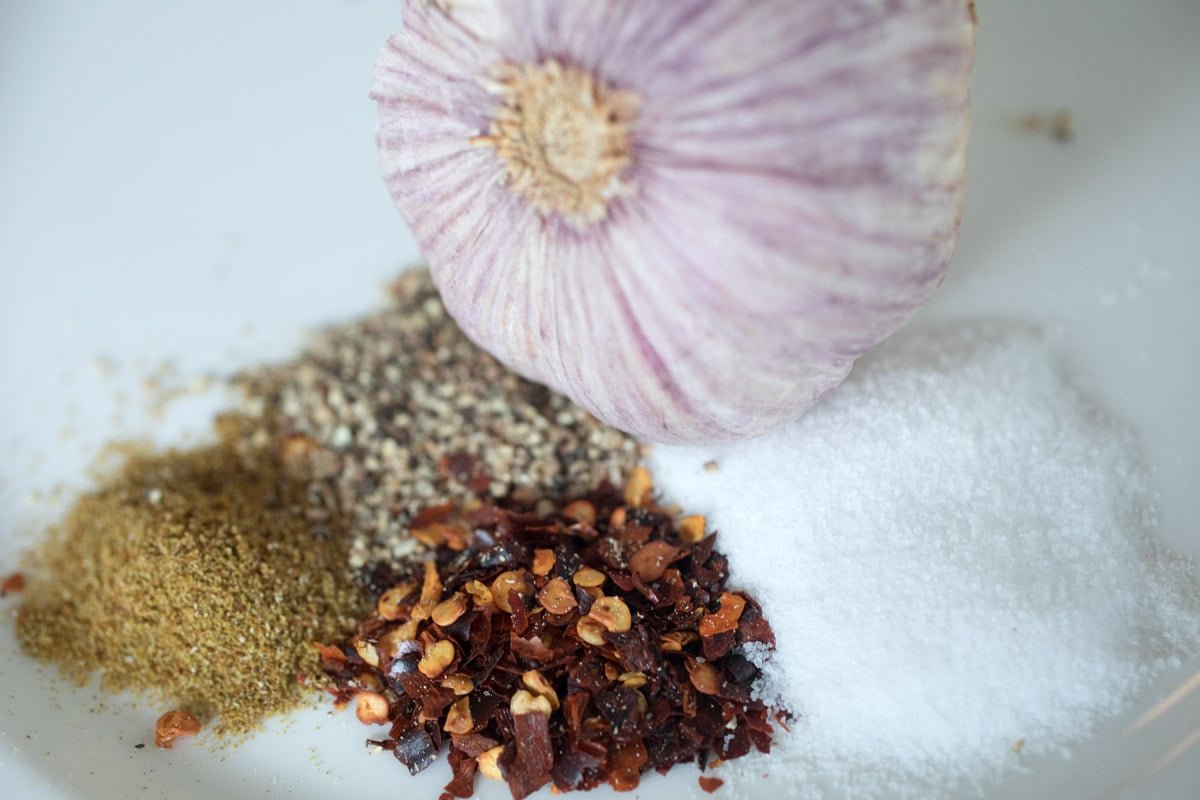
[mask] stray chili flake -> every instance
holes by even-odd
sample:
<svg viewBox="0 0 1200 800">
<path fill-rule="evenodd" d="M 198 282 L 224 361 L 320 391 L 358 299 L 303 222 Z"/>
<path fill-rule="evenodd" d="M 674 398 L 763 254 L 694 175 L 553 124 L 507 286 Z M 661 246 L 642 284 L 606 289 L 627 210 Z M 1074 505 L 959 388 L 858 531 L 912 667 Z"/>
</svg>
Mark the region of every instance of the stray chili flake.
<svg viewBox="0 0 1200 800">
<path fill-rule="evenodd" d="M 13 594 L 21 592 L 25 586 L 25 580 L 23 574 L 19 572 L 15 572 L 4 578 L 0 585 L 0 597 L 4 597 Z"/>
<path fill-rule="evenodd" d="M 157 720 L 155 731 L 155 743 L 157 747 L 164 749 L 172 749 L 174 741 L 178 738 L 195 735 L 201 731 L 201 723 L 192 714 L 185 710 L 174 710 L 166 713 Z"/>
<path fill-rule="evenodd" d="M 403 565 L 376 582 L 383 599 L 347 642 L 318 648 L 338 705 L 367 700 L 387 715 L 371 722 L 390 725 L 388 737 L 367 744 L 390 752 L 414 773 L 426 768 L 446 744 L 453 776 L 442 798 L 470 796 L 477 774 L 505 781 L 516 800 L 550 783 L 555 791 L 586 790 L 606 783 L 620 792 L 635 789 L 646 770 L 668 771 L 674 764 L 736 758 L 753 750 L 770 751 L 772 709 L 752 697 L 751 687 L 760 671 L 739 649 L 746 643 L 774 645 L 773 633 L 752 596 L 727 592 L 728 562 L 715 548 L 715 534 L 697 538 L 694 524 L 683 530 L 668 511 L 651 503 L 648 472 L 623 494 L 607 484 L 547 516 L 511 501 L 484 502 L 458 509 L 437 505 L 418 515 L 414 523 L 426 530 L 453 518 L 467 539 L 429 535 L 436 548 L 423 563 Z M 723 781 L 702 776 L 700 786 L 711 793 Z"/>
<path fill-rule="evenodd" d="M 701 789 L 708 793 L 713 793 L 723 785 L 724 781 L 720 778 L 705 776 L 701 776 L 698 778 Z"/>
</svg>

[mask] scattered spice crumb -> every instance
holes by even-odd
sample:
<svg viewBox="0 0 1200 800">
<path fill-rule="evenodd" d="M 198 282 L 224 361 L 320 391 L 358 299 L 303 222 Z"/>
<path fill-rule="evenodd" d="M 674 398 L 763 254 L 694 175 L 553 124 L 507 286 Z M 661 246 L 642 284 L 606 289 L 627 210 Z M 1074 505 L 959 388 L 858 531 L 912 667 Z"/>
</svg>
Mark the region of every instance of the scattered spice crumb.
<svg viewBox="0 0 1200 800">
<path fill-rule="evenodd" d="M 1053 138 L 1060 142 L 1066 143 L 1074 138 L 1073 121 L 1072 114 L 1068 111 L 1062 110 L 1054 113 L 1051 118 L 1050 123 L 1050 131 Z"/>
<path fill-rule="evenodd" d="M 110 357 L 103 355 L 97 355 L 91 361 L 90 366 L 93 373 L 99 377 L 105 379 L 110 379 L 118 373 L 119 369 L 116 361 Z"/>
<path fill-rule="evenodd" d="M 155 743 L 158 748 L 165 749 L 172 749 L 175 739 L 196 735 L 201 731 L 201 723 L 192 714 L 185 710 L 177 709 L 165 713 L 157 720 L 155 728 Z"/>
<path fill-rule="evenodd" d="M 719 778 L 707 776 L 700 776 L 698 780 L 701 789 L 708 793 L 712 793 L 716 791 L 724 784 L 723 780 Z"/>
<path fill-rule="evenodd" d="M 1066 143 L 1074 139 L 1074 131 L 1073 116 L 1070 111 L 1063 109 L 1047 114 L 1034 112 L 1023 115 L 1017 121 L 1016 126 L 1018 130 L 1024 133 L 1034 135 L 1045 133 L 1057 142 Z"/>
<path fill-rule="evenodd" d="M 1013 752 L 1019 755 L 1025 747 L 1026 742 L 1024 738 L 1020 738 L 1015 741 L 1012 746 Z"/>
<path fill-rule="evenodd" d="M 717 460 L 708 460 L 703 464 L 703 468 L 705 472 L 712 473 L 716 472 L 720 469 Z"/>
</svg>

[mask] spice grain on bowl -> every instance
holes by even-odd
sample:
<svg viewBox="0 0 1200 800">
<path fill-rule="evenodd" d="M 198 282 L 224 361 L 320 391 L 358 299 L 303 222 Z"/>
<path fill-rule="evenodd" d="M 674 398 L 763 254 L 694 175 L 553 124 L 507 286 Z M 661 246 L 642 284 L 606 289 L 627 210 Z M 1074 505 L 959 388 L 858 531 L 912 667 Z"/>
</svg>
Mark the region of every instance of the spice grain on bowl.
<svg viewBox="0 0 1200 800">
<path fill-rule="evenodd" d="M 687 535 L 668 511 L 649 502 L 650 475 L 639 468 L 621 493 L 606 484 L 543 515 L 522 505 L 492 500 L 436 507 L 421 517 L 463 534 L 443 540 L 419 563 L 399 565 L 380 594 L 375 613 L 338 646 L 318 646 L 338 704 L 354 701 L 360 722 L 390 725 L 385 736 L 367 739 L 368 748 L 388 750 L 413 773 L 426 769 L 446 743 L 453 776 L 444 796 L 470 797 L 477 773 L 505 781 L 517 800 L 550 783 L 555 791 L 589 789 L 606 782 L 619 791 L 634 789 L 647 769 L 665 773 L 677 763 L 735 759 L 771 747 L 773 711 L 754 692 L 763 650 L 774 647 L 774 634 L 753 597 L 727 590 L 728 568 L 712 534 Z"/>
</svg>

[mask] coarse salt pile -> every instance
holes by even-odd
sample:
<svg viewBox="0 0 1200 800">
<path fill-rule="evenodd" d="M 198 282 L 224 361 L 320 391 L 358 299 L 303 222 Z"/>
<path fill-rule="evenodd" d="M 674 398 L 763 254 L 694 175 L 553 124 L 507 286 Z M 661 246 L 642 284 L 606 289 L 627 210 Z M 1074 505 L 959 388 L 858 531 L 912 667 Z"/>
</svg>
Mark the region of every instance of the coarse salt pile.
<svg viewBox="0 0 1200 800">
<path fill-rule="evenodd" d="M 757 595 L 776 628 L 778 644 L 763 691 L 776 693 L 802 717 L 772 767 L 784 760 L 811 778 L 858 796 L 930 795 L 930 784 L 946 790 L 989 780 L 1014 761 L 1013 745 L 1022 739 L 1027 753 L 1054 752 L 1086 735 L 1097 720 L 1118 710 L 1151 676 L 1197 646 L 1200 611 L 1191 566 L 1157 548 L 1150 539 L 1155 519 L 1130 434 L 1100 413 L 1069 380 L 1049 343 L 1023 326 L 947 326 L 895 341 L 862 362 L 848 382 L 801 421 L 767 437 L 725 446 L 654 448 L 652 466 L 665 497 L 707 515 L 730 559 L 732 576 Z"/>
</svg>

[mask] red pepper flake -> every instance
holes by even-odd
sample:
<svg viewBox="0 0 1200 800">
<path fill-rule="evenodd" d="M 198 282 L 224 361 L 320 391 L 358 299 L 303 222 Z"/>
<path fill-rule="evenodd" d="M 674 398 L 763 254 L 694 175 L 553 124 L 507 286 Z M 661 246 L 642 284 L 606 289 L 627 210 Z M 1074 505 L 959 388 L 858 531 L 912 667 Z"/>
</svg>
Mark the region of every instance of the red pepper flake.
<svg viewBox="0 0 1200 800">
<path fill-rule="evenodd" d="M 174 741 L 179 738 L 196 735 L 201 731 L 201 723 L 188 711 L 180 709 L 167 712 L 157 720 L 155 730 L 155 743 L 157 747 L 164 749 L 172 749 Z"/>
<path fill-rule="evenodd" d="M 452 746 L 447 756 L 452 772 L 453 778 L 446 786 L 442 798 L 454 797 L 469 798 L 474 794 L 474 784 L 477 767 L 476 757 L 464 751 Z"/>
<path fill-rule="evenodd" d="M 642 738 L 635 738 L 630 740 L 617 740 L 609 754 L 608 777 L 610 784 L 615 791 L 631 791 L 639 785 L 641 772 L 645 771 L 649 758 Z"/>
<path fill-rule="evenodd" d="M 0 597 L 4 597 L 21 592 L 25 587 L 25 580 L 23 574 L 19 572 L 15 572 L 4 578 L 0 585 Z"/>
<path fill-rule="evenodd" d="M 713 793 L 723 785 L 724 781 L 720 778 L 705 776 L 701 776 L 698 778 L 701 789 L 708 793 Z"/>
<path fill-rule="evenodd" d="M 328 671 L 335 665 L 343 664 L 347 661 L 347 656 L 339 647 L 313 642 L 315 648 L 324 668 Z"/>
<path fill-rule="evenodd" d="M 705 615 L 700 621 L 699 632 L 701 637 L 706 638 L 719 634 L 736 630 L 746 603 L 743 598 L 735 594 L 726 592 L 721 594 L 718 613 Z"/>
<path fill-rule="evenodd" d="M 550 771 L 553 766 L 553 749 L 549 728 L 549 716 L 535 712 L 515 715 L 513 719 L 514 740 L 511 747 L 506 747 L 500 759 L 501 770 L 508 784 L 514 800 L 520 800 L 550 782 Z"/>
<path fill-rule="evenodd" d="M 650 583 L 662 577 L 668 566 L 672 561 L 679 557 L 681 550 L 665 541 L 659 540 L 648 542 L 637 551 L 630 560 L 630 566 L 635 574 L 644 582 Z"/>
<path fill-rule="evenodd" d="M 652 504 L 649 474 L 638 475 L 624 495 L 607 485 L 550 513 L 535 514 L 515 501 L 482 501 L 463 509 L 434 505 L 414 521 L 436 545 L 424 562 L 388 568 L 390 583 L 373 583 L 381 594 L 392 593 L 345 643 L 318 648 L 336 703 L 374 693 L 390 727 L 388 738 L 368 743 L 390 751 L 414 773 L 427 767 L 447 742 L 452 776 L 443 798 L 469 796 L 477 775 L 505 781 L 517 800 L 549 784 L 554 791 L 587 790 L 606 783 L 619 792 L 635 789 L 648 769 L 666 772 L 676 763 L 709 763 L 771 748 L 772 710 L 752 698 L 751 686 L 760 672 L 739 650 L 746 642 L 773 645 L 774 636 L 753 597 L 727 592 L 728 565 L 712 537 L 685 530 L 670 511 Z M 449 459 L 444 469 L 469 477 L 475 465 Z M 711 792 L 723 782 L 704 777 L 700 786 Z M 453 615 L 437 612 L 457 597 Z M 423 586 L 419 603 L 408 598 L 417 585 Z M 446 657 L 433 669 L 433 656 L 444 649 Z M 451 526 L 463 536 L 445 534 Z"/>
</svg>

